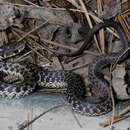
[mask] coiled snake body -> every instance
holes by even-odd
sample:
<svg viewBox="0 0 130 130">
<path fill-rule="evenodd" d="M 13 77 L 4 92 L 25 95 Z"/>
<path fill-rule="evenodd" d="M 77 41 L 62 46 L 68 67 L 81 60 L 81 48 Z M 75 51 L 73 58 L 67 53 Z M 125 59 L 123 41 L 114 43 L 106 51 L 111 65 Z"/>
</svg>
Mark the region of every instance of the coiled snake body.
<svg viewBox="0 0 130 130">
<path fill-rule="evenodd" d="M 114 63 L 123 52 L 129 47 L 130 47 L 130 44 L 127 39 L 123 30 L 119 24 L 115 22 L 109 21 L 105 21 L 107 22 L 97 24 L 89 31 L 88 36 L 84 43 L 79 50 L 70 54 L 61 54 L 52 50 L 51 51 L 57 54 L 68 56 L 73 56 L 80 55 L 84 50 L 92 38 L 94 34 L 102 28 L 107 27 L 112 27 L 117 30 L 117 31 L 119 35 L 123 46 L 121 50 L 120 51 L 116 53 L 106 54 L 100 56 L 94 59 L 90 64 L 88 70 L 88 75 L 91 82 L 94 86 L 98 88 L 103 97 L 104 100 L 100 102 L 96 103 L 89 102 L 84 100 L 85 90 L 84 83 L 82 79 L 78 74 L 68 71 L 62 70 L 52 71 L 44 70 L 44 69 L 33 64 L 27 62 L 11 63 L 1 63 L 0 68 L 0 72 L 2 72 L 6 75 L 10 73 L 11 74 L 15 74 L 23 77 L 23 84 L 20 86 L 16 86 L 11 84 L 7 84 L 2 82 L 0 85 L 0 94 L 4 97 L 10 98 L 15 98 L 23 96 L 28 94 L 33 91 L 34 91 L 35 87 L 34 83 L 38 83 L 39 86 L 52 88 L 67 87 L 67 99 L 70 105 L 72 105 L 73 109 L 83 114 L 91 116 L 95 116 L 104 114 L 108 112 L 112 109 L 111 99 L 109 95 L 109 86 L 108 82 L 104 79 L 102 74 L 101 71 L 104 66 Z M 120 60 L 120 61 L 127 57 L 128 53 L 126 53 Z"/>
</svg>

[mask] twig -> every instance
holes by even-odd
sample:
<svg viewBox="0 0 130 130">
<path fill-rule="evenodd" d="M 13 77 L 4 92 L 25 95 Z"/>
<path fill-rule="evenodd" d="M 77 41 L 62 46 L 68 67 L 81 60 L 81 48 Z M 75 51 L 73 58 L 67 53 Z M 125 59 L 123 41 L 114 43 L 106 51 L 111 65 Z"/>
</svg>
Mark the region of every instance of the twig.
<svg viewBox="0 0 130 130">
<path fill-rule="evenodd" d="M 49 22 L 47 21 L 45 21 L 45 22 L 36 27 L 22 36 L 18 41 L 19 42 L 23 40 L 25 38 L 30 34 L 34 32 L 43 26 L 47 23 Z"/>
<path fill-rule="evenodd" d="M 130 114 L 123 115 L 126 113 L 129 111 L 130 111 L 130 106 L 127 107 L 121 111 L 118 115 L 119 116 L 116 116 L 112 119 L 110 119 L 107 121 L 99 124 L 104 127 L 105 127 L 111 124 L 111 123 L 113 119 L 113 123 L 115 123 L 122 120 L 127 118 L 130 117 Z"/>
<path fill-rule="evenodd" d="M 124 116 L 115 116 L 113 120 L 113 123 L 115 123 L 122 120 L 127 118 L 130 117 L 130 114 L 128 114 Z M 100 123 L 100 126 L 105 127 L 110 125 L 112 121 L 111 119 L 103 123 Z"/>
<path fill-rule="evenodd" d="M 91 11 L 87 12 L 83 10 L 73 9 L 69 9 L 72 11 L 84 13 L 86 13 L 92 17 L 95 21 L 99 23 L 102 22 L 104 21 L 102 20 L 98 17 L 92 12 Z M 107 27 L 106 29 L 116 37 L 119 38 L 119 35 L 116 33 L 111 29 Z"/>
<path fill-rule="evenodd" d="M 63 88 L 59 89 L 61 88 L 56 89 L 52 88 L 54 89 L 50 88 L 52 89 L 50 89 L 46 88 L 37 90 L 38 92 L 49 93 L 60 93 L 65 94 L 66 92 L 66 88 Z"/>
<path fill-rule="evenodd" d="M 40 37 L 40 40 L 43 42 L 45 42 L 56 46 L 65 48 L 71 50 L 75 50 L 75 51 L 79 49 L 79 48 L 72 47 L 65 45 L 64 45 L 61 43 L 59 43 L 45 39 Z M 101 55 L 99 54 L 94 52 L 88 51 L 85 50 L 84 53 L 93 55 L 97 56 Z M 25 32 L 16 28 L 13 28 L 13 30 L 20 33 L 25 34 Z M 28 36 L 37 40 L 39 39 L 37 36 L 30 34 Z"/>
<path fill-rule="evenodd" d="M 87 12 L 85 10 L 73 9 L 68 9 L 71 11 L 79 12 L 88 14 L 89 15 L 97 22 L 99 23 L 100 22 L 104 22 L 92 12 L 91 11 Z M 25 8 L 23 7 L 28 8 L 30 8 L 39 9 L 37 10 L 42 9 L 46 9 L 43 7 L 35 7 L 37 6 L 31 7 L 27 5 L 16 4 L 4 2 L 0 2 L 1 7 L 3 5 L 9 5 L 18 6 L 20 8 Z M 66 11 L 66 9 L 64 8 L 50 8 L 48 9 L 53 10 L 56 11 L 54 10 L 62 11 Z M 113 33 L 113 35 L 117 37 L 118 39 L 119 37 L 115 32 L 114 34 L 113 31 L 109 28 L 106 29 L 108 30 L 112 33 Z M 73 23 L 70 23 L 70 27 L 72 24 Z M 41 17 L 38 18 L 41 19 Z M 35 16 L 34 17 L 35 19 Z"/>
<path fill-rule="evenodd" d="M 69 105 L 68 104 L 62 97 L 61 100 L 67 107 L 68 107 L 72 114 L 75 120 L 76 121 L 80 128 L 82 128 L 81 124 L 80 123 L 73 110 L 72 111 L 72 107 Z"/>
<path fill-rule="evenodd" d="M 65 70 L 68 70 L 72 71 L 85 67 L 89 65 L 88 63 L 84 63 L 86 64 L 82 64 L 75 67 L 69 68 L 65 68 Z"/>
<path fill-rule="evenodd" d="M 64 66 L 63 66 L 62 62 L 59 62 L 61 61 L 57 58 L 59 57 L 53 57 L 53 62 L 59 70 L 64 70 Z"/>
<path fill-rule="evenodd" d="M 112 125 L 114 121 L 115 109 L 115 102 L 112 89 L 112 64 L 110 67 L 110 93 L 112 101 L 112 109 L 113 107 L 112 111 L 112 115 L 111 119 L 110 128 L 112 130 Z"/>
<path fill-rule="evenodd" d="M 39 7 L 39 6 L 27 0 L 25 0 L 23 1 L 29 4 L 34 6 Z"/>
<path fill-rule="evenodd" d="M 27 45 L 33 52 L 35 52 L 39 57 L 47 59 L 48 62 L 51 63 L 50 59 L 47 58 L 37 51 L 37 48 L 33 48 L 33 47 L 31 47 L 31 45 L 29 45 L 29 42 L 31 42 L 31 39 L 27 39 L 28 40 L 28 43 Z M 47 49 L 44 48 L 46 51 Z M 36 43 L 36 42 L 35 42 Z M 43 47 L 42 48 L 43 48 Z"/>
<path fill-rule="evenodd" d="M 33 51 L 32 50 L 26 53 L 21 56 L 20 56 L 12 61 L 15 61 L 13 62 L 21 61 L 27 58 L 27 56 L 31 54 Z"/>
<path fill-rule="evenodd" d="M 115 63 L 112 68 L 112 71 L 114 69 L 122 56 L 127 53 L 130 49 L 130 47 L 128 48 L 120 55 Z"/>
<path fill-rule="evenodd" d="M 81 8 L 76 1 L 72 0 L 66 0 L 69 2 L 74 6 L 80 9 Z"/>
<path fill-rule="evenodd" d="M 112 118 L 111 118 L 107 121 L 103 123 L 100 123 L 100 125 L 104 127 L 110 125 L 111 130 L 112 128 L 112 124 L 116 122 L 127 118 L 130 117 L 130 114 L 128 114 L 124 116 L 123 114 L 124 114 L 130 110 L 130 106 L 126 108 L 121 112 L 120 112 L 118 116 L 114 116 L 115 110 L 115 105 L 114 98 L 112 92 L 112 90 L 109 92 L 111 92 L 112 104 L 113 107 Z M 111 76 L 112 70 L 115 68 L 120 58 L 126 53 L 130 50 L 130 46 L 126 51 L 124 51 L 122 55 L 119 56 L 117 60 L 114 64 L 115 65 L 111 66 L 110 71 L 110 78 Z M 110 79 L 110 89 L 112 89 L 111 86 L 112 88 L 112 82 Z"/>
<path fill-rule="evenodd" d="M 130 111 L 130 106 L 127 107 L 121 111 L 118 115 L 121 116 L 119 115 L 123 115 L 129 111 Z"/>
<path fill-rule="evenodd" d="M 47 113 L 57 108 L 65 106 L 66 105 L 60 104 L 62 105 L 58 105 L 53 107 L 42 113 L 36 117 L 32 120 L 28 122 L 27 121 L 24 125 L 20 126 L 19 126 L 18 130 L 22 130 L 28 126 L 33 123 L 38 119 Z"/>
<path fill-rule="evenodd" d="M 31 107 L 30 114 L 30 118 L 32 121 L 33 117 L 33 109 Z M 32 130 L 32 123 L 30 126 L 30 130 Z"/>
<path fill-rule="evenodd" d="M 27 117 L 27 124 L 28 124 L 28 123 L 30 120 L 30 114 L 28 112 Z M 27 129 L 25 130 L 29 130 L 30 126 L 28 125 L 27 126 Z"/>
<path fill-rule="evenodd" d="M 82 8 L 85 12 L 85 15 L 88 21 L 88 23 L 90 27 L 90 28 L 94 28 L 93 27 L 92 23 L 88 14 L 88 12 L 82 0 L 79 0 L 80 4 L 81 4 Z M 94 39 L 97 47 L 100 53 L 101 53 L 101 49 L 100 48 L 97 40 L 96 35 L 94 35 Z"/>
<path fill-rule="evenodd" d="M 102 30 L 99 30 L 99 35 L 100 39 L 101 49 L 102 53 L 105 54 L 105 42 L 104 29 L 100 29 Z M 97 0 L 98 8 L 98 15 L 102 13 L 103 9 L 102 6 L 102 2 L 103 4 L 102 0 Z"/>
<path fill-rule="evenodd" d="M 36 53 L 39 57 L 46 58 L 50 63 L 51 61 L 42 55 L 37 51 L 37 48 L 33 48 L 28 44 L 26 42 L 27 45 L 31 50 L 32 51 Z M 18 39 L 19 43 L 21 40 L 20 39 L 21 39 L 20 37 L 20 35 L 18 34 L 13 30 L 13 33 L 19 38 L 20 38 L 19 41 Z M 42 47 L 39 47 L 48 51 L 47 49 L 43 47 L 39 44 L 36 42 L 34 42 Z M 31 39 L 26 39 L 30 42 L 32 42 Z M 27 34 L 23 35 L 26 36 L 24 35 L 28 36 L 30 34 L 26 35 Z M 25 37 L 22 37 L 22 39 L 23 40 Z M 31 53 L 31 52 L 30 51 L 30 53 Z"/>
<path fill-rule="evenodd" d="M 109 54 L 112 50 L 112 42 L 114 34 L 113 36 L 113 34 L 111 35 L 110 36 L 109 44 L 110 43 L 108 50 Z M 114 32 L 114 29 L 113 30 Z"/>
</svg>

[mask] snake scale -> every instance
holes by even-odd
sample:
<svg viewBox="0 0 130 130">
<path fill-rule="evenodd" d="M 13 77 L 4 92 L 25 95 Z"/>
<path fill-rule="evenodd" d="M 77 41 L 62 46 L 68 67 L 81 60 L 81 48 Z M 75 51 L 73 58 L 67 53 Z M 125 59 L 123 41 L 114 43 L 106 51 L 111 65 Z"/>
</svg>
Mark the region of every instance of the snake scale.
<svg viewBox="0 0 130 130">
<path fill-rule="evenodd" d="M 91 28 L 84 43 L 78 51 L 73 52 L 69 54 L 62 54 L 53 50 L 49 49 L 51 51 L 56 54 L 63 56 L 76 56 L 82 54 L 85 49 L 90 42 L 94 34 L 96 33 L 101 29 L 107 27 L 112 27 L 116 30 L 120 37 L 120 39 L 122 43 L 122 48 L 119 52 L 107 54 L 103 54 L 97 57 L 89 64 L 88 71 L 88 75 L 91 82 L 94 86 L 98 88 L 103 97 L 101 101 L 97 103 L 93 103 L 89 101 L 84 99 L 85 95 L 85 89 L 83 80 L 81 76 L 73 72 L 65 70 L 59 70 L 49 71 L 42 68 L 38 66 L 28 62 L 12 62 L 14 63 L 8 62 L 1 62 L 0 66 L 0 70 L 1 74 L 0 76 L 2 80 L 4 74 L 5 75 L 15 75 L 19 76 L 23 80 L 23 84 L 21 85 L 15 85 L 7 83 L 3 83 L 1 80 L 0 86 L 0 95 L 7 98 L 18 98 L 29 94 L 29 93 L 34 91 L 36 85 L 35 85 L 37 82 L 38 86 L 53 88 L 61 88 L 66 87 L 67 89 L 66 96 L 69 103 L 73 108 L 76 111 L 81 113 L 82 114 L 92 116 L 96 116 L 104 114 L 110 111 L 111 111 L 112 107 L 111 99 L 109 95 L 109 84 L 104 78 L 102 73 L 101 72 L 102 68 L 106 66 L 115 62 L 118 58 L 130 45 L 126 36 L 122 28 L 118 23 L 111 21 L 106 21 L 103 23 L 96 24 L 92 29 Z M 129 52 L 125 53 L 120 60 L 120 61 L 124 60 L 128 55 Z M 6 56 L 1 52 L 2 56 L 1 54 L 2 59 L 6 58 Z"/>
</svg>

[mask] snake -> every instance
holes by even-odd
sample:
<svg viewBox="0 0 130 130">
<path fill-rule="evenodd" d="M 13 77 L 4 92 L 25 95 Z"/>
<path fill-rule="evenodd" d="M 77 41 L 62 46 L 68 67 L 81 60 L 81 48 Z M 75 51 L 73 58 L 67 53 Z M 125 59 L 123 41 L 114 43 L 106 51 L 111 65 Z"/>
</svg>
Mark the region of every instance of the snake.
<svg viewBox="0 0 130 130">
<path fill-rule="evenodd" d="M 106 67 L 106 66 L 116 62 L 119 56 L 120 56 L 125 52 L 128 47 L 130 47 L 130 44 L 126 36 L 124 31 L 120 25 L 119 23 L 112 21 L 108 20 L 110 21 L 104 21 L 103 23 L 99 23 L 93 26 L 93 28 L 88 32 L 87 37 L 80 49 L 74 52 L 67 54 L 63 54 L 54 50 L 49 49 L 49 50 L 58 55 L 63 56 L 67 56 L 71 57 L 79 55 L 83 53 L 92 39 L 93 35 L 99 31 L 101 29 L 107 27 L 113 27 L 117 32 L 120 37 L 121 43 L 122 41 L 122 46 L 121 50 L 117 52 L 113 52 L 109 54 L 102 54 L 94 59 L 89 65 L 88 68 L 88 74 L 90 82 L 99 90 L 103 97 L 104 98 L 100 100 L 102 101 L 94 102 L 90 101 L 86 99 L 85 98 L 85 85 L 82 77 L 78 74 L 74 72 L 66 70 L 54 70 L 50 71 L 32 63 L 26 61 L 18 62 L 8 62 L 2 61 L 0 64 L 0 72 L 1 72 L 0 76 L 2 80 L 4 76 L 11 75 L 16 75 L 22 79 L 23 83 L 20 85 L 16 85 L 8 83 L 1 81 L 0 84 L 0 94 L 2 97 L 9 98 L 18 98 L 23 97 L 34 91 L 37 87 L 37 85 L 43 88 L 47 87 L 48 88 L 63 88 L 63 87 L 67 88 L 66 93 L 66 98 L 68 102 L 72 107 L 74 111 L 78 112 L 84 115 L 91 116 L 99 116 L 107 113 L 112 110 L 112 102 L 109 91 L 109 84 L 107 80 L 106 80 L 101 72 L 102 68 Z M 1 54 L 2 59 L 5 59 L 11 56 L 10 54 L 11 52 L 14 55 L 21 52 L 24 48 L 24 45 L 21 45 L 21 49 L 16 45 L 12 45 L 12 49 L 10 53 L 9 53 L 8 52 L 9 48 L 10 47 L 4 47 L 4 48 L 3 52 L 0 48 L 2 56 Z M 123 61 L 128 56 L 129 52 L 128 50 L 119 60 L 119 61 Z M 8 54 L 6 56 L 5 52 L 8 53 Z M 14 50 L 16 50 L 12 52 L 13 48 Z M 8 48 L 7 50 L 5 51 L 6 48 Z M 16 51 L 17 53 L 14 52 Z"/>
</svg>

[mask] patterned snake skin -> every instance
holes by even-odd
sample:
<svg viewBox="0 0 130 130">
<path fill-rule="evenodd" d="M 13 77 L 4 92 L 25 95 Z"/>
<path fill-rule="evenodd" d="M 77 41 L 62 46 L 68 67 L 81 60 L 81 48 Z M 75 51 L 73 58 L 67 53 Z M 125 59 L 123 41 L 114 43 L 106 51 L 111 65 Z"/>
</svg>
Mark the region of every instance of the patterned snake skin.
<svg viewBox="0 0 130 130">
<path fill-rule="evenodd" d="M 93 61 L 89 66 L 88 75 L 92 84 L 99 89 L 99 90 L 104 98 L 103 99 L 103 100 L 97 103 L 93 103 L 89 101 L 85 100 L 84 96 L 85 94 L 85 90 L 84 83 L 82 79 L 78 74 L 68 71 L 63 70 L 51 71 L 45 70 L 42 68 L 30 63 L 26 62 L 13 63 L 7 62 L 2 62 L 0 65 L 1 79 L 6 75 L 16 75 L 22 78 L 23 80 L 23 84 L 21 85 L 14 85 L 1 82 L 0 85 L 0 95 L 7 98 L 18 98 L 27 95 L 35 89 L 36 83 L 43 88 L 43 87 L 56 88 L 60 88 L 67 87 L 67 99 L 69 103 L 73 108 L 76 111 L 81 113 L 85 115 L 94 116 L 96 116 L 104 114 L 110 111 L 112 108 L 111 100 L 109 94 L 109 86 L 108 82 L 104 79 L 102 74 L 101 71 L 103 67 L 112 63 L 116 62 L 117 59 L 130 45 L 125 35 L 125 34 L 119 24 L 109 21 L 110 22 L 106 22 L 95 25 L 93 29 L 91 29 L 88 35 L 87 39 L 79 50 L 73 53 L 69 54 L 63 54 L 61 55 L 74 56 L 81 54 L 84 50 L 86 48 L 87 44 L 92 38 L 94 34 L 102 28 L 107 27 L 112 27 L 117 30 L 118 33 L 123 44 L 122 48 L 119 52 L 115 53 L 107 54 L 102 55 L 93 60 Z M 120 61 L 124 59 L 128 54 L 126 53 L 120 60 Z M 59 52 L 55 52 L 56 54 Z"/>
<path fill-rule="evenodd" d="M 100 23 L 96 25 L 88 32 L 87 37 L 84 43 L 79 50 L 71 53 L 68 53 L 64 54 L 51 49 L 49 49 L 49 50 L 57 55 L 70 57 L 77 56 L 83 53 L 84 50 L 90 46 L 89 44 L 92 39 L 93 35 L 99 31 L 101 29 L 105 27 L 113 27 L 117 32 L 119 36 L 122 43 L 122 47 L 120 51 L 108 54 L 102 54 L 102 55 L 97 57 L 89 64 L 88 69 L 88 74 L 90 81 L 94 87 L 95 86 L 98 89 L 103 97 L 102 102 L 97 103 L 95 104 L 91 102 L 83 102 L 83 100 L 79 100 L 79 98 L 77 99 L 73 93 L 78 88 L 75 88 L 73 91 L 70 85 L 70 88 L 69 86 L 67 91 L 68 97 L 68 102 L 72 105 L 75 110 L 81 113 L 86 115 L 93 116 L 101 115 L 105 113 L 106 113 L 112 109 L 111 101 L 109 91 L 109 84 L 104 78 L 102 73 L 101 72 L 102 68 L 103 68 L 108 65 L 115 63 L 117 61 L 118 57 L 122 55 L 129 46 L 130 48 L 130 43 L 127 38 L 124 31 L 120 25 L 119 23 L 108 20 L 103 23 Z M 122 61 L 129 55 L 130 51 L 127 51 L 119 60 L 120 63 Z M 80 87 L 81 89 L 81 84 Z M 73 86 L 75 87 L 77 86 Z M 80 93 L 81 95 L 81 92 Z"/>
</svg>

